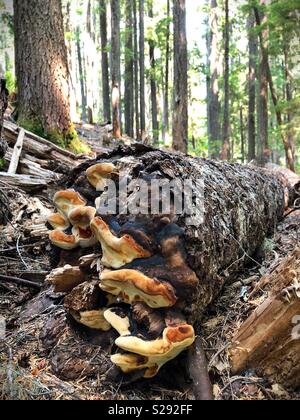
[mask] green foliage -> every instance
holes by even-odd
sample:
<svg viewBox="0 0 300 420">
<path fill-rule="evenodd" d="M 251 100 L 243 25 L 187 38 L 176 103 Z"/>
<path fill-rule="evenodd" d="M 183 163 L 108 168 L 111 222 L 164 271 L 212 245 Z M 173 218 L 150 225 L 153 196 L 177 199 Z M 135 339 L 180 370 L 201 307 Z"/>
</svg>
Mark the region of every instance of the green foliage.
<svg viewBox="0 0 300 420">
<path fill-rule="evenodd" d="M 6 82 L 6 86 L 10 94 L 14 93 L 16 90 L 16 79 L 12 71 L 6 71 L 5 76 Z"/>
<path fill-rule="evenodd" d="M 0 158 L 0 171 L 4 169 L 5 165 L 5 159 L 4 158 Z"/>
</svg>

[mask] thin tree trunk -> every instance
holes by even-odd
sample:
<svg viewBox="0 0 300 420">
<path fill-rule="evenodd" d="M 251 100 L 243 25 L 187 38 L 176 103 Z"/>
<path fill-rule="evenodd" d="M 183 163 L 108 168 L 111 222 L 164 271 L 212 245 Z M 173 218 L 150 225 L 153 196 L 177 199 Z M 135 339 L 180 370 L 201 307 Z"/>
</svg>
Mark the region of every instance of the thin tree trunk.
<svg viewBox="0 0 300 420">
<path fill-rule="evenodd" d="M 268 92 L 268 86 L 269 86 L 273 103 L 274 104 L 276 117 L 285 151 L 288 168 L 295 173 L 295 164 L 293 152 L 292 148 L 289 142 L 288 137 L 284 131 L 284 122 L 282 114 L 280 108 L 278 107 L 279 101 L 277 93 L 274 84 L 270 67 L 269 62 L 268 45 L 267 41 L 268 35 L 268 29 L 264 29 L 259 33 L 262 58 L 262 67 L 263 71 L 261 77 L 261 79 L 263 75 L 264 90 L 266 89 Z M 265 12 L 261 18 L 258 8 L 254 8 L 256 20 L 257 25 L 260 26 L 267 21 L 267 16 Z M 266 4 L 266 0 L 261 0 L 261 4 L 264 5 Z M 268 141 L 266 147 L 266 152 L 268 152 Z"/>
<path fill-rule="evenodd" d="M 150 77 L 151 91 L 151 98 L 152 120 L 153 141 L 156 146 L 158 144 L 159 136 L 158 108 L 157 97 L 156 71 L 155 49 L 155 45 L 153 40 L 149 40 L 149 51 L 150 61 L 151 73 Z M 148 6 L 149 8 L 149 18 L 153 19 L 153 4 L 152 0 L 149 0 Z"/>
<path fill-rule="evenodd" d="M 111 106 L 110 95 L 109 72 L 108 44 L 107 29 L 107 0 L 99 0 L 100 16 L 100 27 L 101 49 L 101 55 L 102 77 L 102 84 L 103 106 L 103 114 L 104 120 L 108 122 L 111 121 Z"/>
<path fill-rule="evenodd" d="M 218 7 L 217 0 L 210 0 L 209 24 L 207 44 L 208 50 L 208 60 L 209 74 L 207 86 L 208 90 L 208 137 L 209 157 L 216 158 L 220 156 L 220 142 L 221 138 L 220 115 L 220 109 L 221 109 L 219 97 L 219 66 L 218 23 Z"/>
<path fill-rule="evenodd" d="M 296 156 L 296 145 L 295 130 L 293 126 L 293 120 L 294 116 L 291 110 L 290 104 L 293 99 L 293 91 L 292 80 L 290 75 L 289 62 L 289 46 L 286 44 L 284 48 L 285 64 L 285 69 L 286 91 L 286 99 L 288 103 L 289 110 L 287 114 L 287 121 L 288 125 L 287 129 L 288 131 L 287 135 L 288 137 L 289 149 L 291 150 L 292 158 L 293 162 L 295 162 Z M 287 162 L 288 166 L 289 164 L 288 160 Z M 294 167 L 295 170 L 295 164 Z"/>
<path fill-rule="evenodd" d="M 135 106 L 135 126 L 136 138 L 139 139 L 140 137 L 140 125 L 139 102 L 139 71 L 138 48 L 138 29 L 137 6 L 137 0 L 133 0 L 133 5 L 134 27 L 134 94 L 135 100 L 134 98 Z"/>
<path fill-rule="evenodd" d="M 255 25 L 255 21 L 254 16 L 252 11 L 252 14 L 249 18 L 248 22 L 249 38 L 249 65 L 248 88 L 249 95 L 248 110 L 248 161 L 250 162 L 256 158 L 256 118 L 255 114 L 256 106 L 256 59 L 258 54 L 258 50 L 257 35 L 253 32 Z"/>
<path fill-rule="evenodd" d="M 121 124 L 120 101 L 121 72 L 120 67 L 120 0 L 111 0 L 111 17 L 112 21 L 111 25 L 112 35 L 111 39 L 112 61 L 111 78 L 112 76 L 112 100 L 113 122 L 113 136 L 116 138 L 121 138 Z"/>
<path fill-rule="evenodd" d="M 80 27 L 77 27 L 76 34 L 76 41 L 77 53 L 78 67 L 80 83 L 81 91 L 81 106 L 82 110 L 81 115 L 82 121 L 86 122 L 87 120 L 87 98 L 86 94 L 85 75 L 83 62 L 82 53 L 80 31 Z"/>
<path fill-rule="evenodd" d="M 230 69 L 229 54 L 230 41 L 230 37 L 229 6 L 229 0 L 225 0 L 225 19 L 224 42 L 225 42 L 224 49 L 224 58 L 225 62 L 224 77 L 224 108 L 223 131 L 223 143 L 221 156 L 222 160 L 230 160 L 230 108 L 230 96 L 229 75 Z"/>
<path fill-rule="evenodd" d="M 71 122 L 70 111 L 70 100 L 69 77 L 67 49 L 65 42 L 61 0 L 54 0 L 46 2 L 42 0 L 14 0 L 14 24 L 16 73 L 18 88 L 18 119 L 20 124 L 44 135 L 55 142 L 66 145 L 74 136 L 75 132 Z"/>
<path fill-rule="evenodd" d="M 170 15 L 171 11 L 170 4 L 170 0 L 167 0 L 167 17 L 168 21 L 167 25 L 166 44 L 166 60 L 165 64 L 164 87 L 164 97 L 163 120 L 163 128 L 162 133 L 164 143 L 166 140 L 166 135 L 169 131 L 169 77 L 170 69 L 169 71 L 170 65 Z"/>
<path fill-rule="evenodd" d="M 174 22 L 174 93 L 173 116 L 173 148 L 186 154 L 188 150 L 188 60 L 187 47 L 186 24 L 186 11 L 185 0 L 174 0 L 173 14 Z"/>
<path fill-rule="evenodd" d="M 126 9 L 125 13 L 126 15 L 125 54 L 125 130 L 126 134 L 133 138 L 134 136 L 134 62 L 133 39 L 133 15 L 132 0 L 127 0 L 125 5 Z"/>
<path fill-rule="evenodd" d="M 244 123 L 244 119 L 242 103 L 240 106 L 240 133 L 241 145 L 241 149 L 242 163 L 245 163 L 245 147 L 246 149 L 245 140 Z M 233 154 L 234 156 L 234 153 Z"/>
<path fill-rule="evenodd" d="M 146 136 L 146 120 L 145 97 L 145 35 L 144 12 L 144 0 L 139 0 L 139 17 L 140 23 L 139 21 L 140 29 L 139 50 L 139 54 L 140 76 L 140 121 L 141 139 L 144 140 Z"/>
</svg>

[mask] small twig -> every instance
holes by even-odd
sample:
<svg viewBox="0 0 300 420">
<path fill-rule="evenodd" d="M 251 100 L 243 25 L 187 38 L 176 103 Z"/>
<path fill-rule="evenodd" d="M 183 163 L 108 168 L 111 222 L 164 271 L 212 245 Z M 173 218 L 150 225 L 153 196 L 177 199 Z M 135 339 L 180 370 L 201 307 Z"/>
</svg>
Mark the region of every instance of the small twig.
<svg viewBox="0 0 300 420">
<path fill-rule="evenodd" d="M 38 284 L 30 281 L 15 277 L 0 275 L 0 281 L 13 282 L 24 286 L 31 287 L 38 289 L 41 289 L 41 285 Z"/>
<path fill-rule="evenodd" d="M 28 271 L 29 271 L 29 267 L 24 260 L 22 256 L 19 248 L 19 244 L 21 236 L 22 235 L 19 235 L 16 246 L 17 252 L 23 264 Z"/>
</svg>

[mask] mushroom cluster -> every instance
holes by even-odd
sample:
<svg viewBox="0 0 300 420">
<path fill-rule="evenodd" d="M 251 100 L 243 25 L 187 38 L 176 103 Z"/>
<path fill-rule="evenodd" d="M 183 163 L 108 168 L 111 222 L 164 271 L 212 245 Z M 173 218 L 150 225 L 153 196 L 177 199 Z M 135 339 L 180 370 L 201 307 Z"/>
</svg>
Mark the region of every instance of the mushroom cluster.
<svg viewBox="0 0 300 420">
<path fill-rule="evenodd" d="M 59 291 L 65 290 L 62 283 L 66 282 L 65 306 L 75 321 L 87 327 L 105 332 L 113 329 L 120 335 L 114 342 L 119 351 L 111 357 L 112 362 L 126 374 L 141 370 L 145 378 L 154 377 L 164 365 L 192 345 L 195 340 L 194 328 L 188 323 L 189 303 L 199 284 L 196 274 L 189 268 L 184 247 L 184 231 L 165 217 L 160 219 L 154 228 L 138 222 L 128 222 L 120 226 L 116 218 L 98 215 L 97 207 L 98 197 L 95 204 L 87 201 L 75 190 L 59 191 L 54 197 L 54 203 L 58 211 L 47 219 L 54 230 L 49 233 L 51 243 L 59 248 L 69 251 L 79 248 L 86 249 L 101 245 L 101 265 L 96 254 L 86 255 L 81 258 L 82 265 L 97 266 L 97 281 L 90 281 L 77 266 L 75 280 L 70 273 L 70 267 L 59 269 Z M 112 163 L 103 162 L 92 166 L 86 172 L 88 182 L 100 195 L 105 191 L 108 179 L 119 171 Z"/>
</svg>

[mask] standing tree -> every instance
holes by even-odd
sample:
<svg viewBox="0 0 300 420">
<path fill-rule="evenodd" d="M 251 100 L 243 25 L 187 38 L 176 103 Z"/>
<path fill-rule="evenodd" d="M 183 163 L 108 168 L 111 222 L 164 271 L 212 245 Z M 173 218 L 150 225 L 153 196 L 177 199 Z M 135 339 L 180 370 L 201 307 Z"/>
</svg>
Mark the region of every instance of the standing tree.
<svg viewBox="0 0 300 420">
<path fill-rule="evenodd" d="M 113 136 L 116 138 L 121 138 L 121 124 L 120 101 L 121 72 L 120 65 L 120 0 L 111 0 L 111 28 L 112 32 L 111 41 L 111 47 L 112 63 L 111 67 L 112 89 L 112 100 L 113 122 Z"/>
<path fill-rule="evenodd" d="M 52 0 L 46 2 L 42 0 L 14 0 L 14 19 L 16 72 L 18 91 L 18 121 L 23 126 L 46 136 L 53 141 L 65 146 L 76 135 L 71 123 L 70 110 L 70 95 L 67 50 L 64 37 L 63 14 L 62 16 L 61 0 Z"/>
<path fill-rule="evenodd" d="M 217 0 L 210 0 L 209 23 L 207 46 L 208 46 L 208 60 L 209 72 L 207 88 L 208 112 L 208 139 L 209 157 L 216 158 L 219 156 L 221 135 L 220 114 L 221 107 L 219 97 L 219 50 L 218 41 L 219 37 L 218 20 L 218 7 Z"/>
<path fill-rule="evenodd" d="M 264 26 L 260 34 L 260 54 L 259 77 L 259 81 L 258 120 L 258 134 L 257 157 L 259 163 L 261 164 L 265 163 L 268 153 L 269 146 L 268 135 L 269 122 L 268 119 L 268 102 L 269 98 L 268 85 L 268 28 L 266 27 L 267 17 L 265 10 L 261 12 L 255 7 L 256 21 L 257 25 L 263 24 Z M 265 6 L 267 0 L 260 0 L 260 5 Z"/>
<path fill-rule="evenodd" d="M 230 160 L 230 86 L 229 82 L 230 74 L 229 75 L 230 69 L 230 32 L 229 9 L 229 0 L 225 0 L 225 17 L 224 40 L 224 60 L 225 64 L 224 73 L 224 108 L 223 131 L 223 143 L 221 157 L 224 160 Z"/>
<path fill-rule="evenodd" d="M 2 159 L 3 158 L 5 154 L 7 149 L 7 145 L 5 141 L 2 137 L 2 132 L 4 115 L 8 102 L 8 92 L 6 88 L 6 84 L 5 80 L 0 78 L 0 159 Z"/>
<path fill-rule="evenodd" d="M 134 92 L 135 114 L 135 129 L 136 137 L 138 140 L 140 133 L 140 126 L 139 103 L 139 71 L 138 48 L 138 32 L 137 1 L 139 0 L 132 0 L 133 2 L 134 29 Z"/>
<path fill-rule="evenodd" d="M 140 29 L 139 34 L 140 32 L 139 47 L 139 54 L 140 76 L 140 121 L 141 139 L 144 139 L 146 136 L 146 120 L 145 97 L 145 33 L 144 10 L 144 0 L 139 0 L 139 11 Z"/>
<path fill-rule="evenodd" d="M 170 15 L 171 13 L 170 0 L 167 0 L 167 25 L 166 38 L 165 65 L 164 88 L 164 97 L 163 120 L 163 129 L 162 134 L 164 143 L 166 139 L 166 135 L 169 131 L 169 90 L 170 56 L 170 37 L 171 33 L 170 28 Z"/>
<path fill-rule="evenodd" d="M 258 53 L 257 35 L 254 33 L 255 21 L 253 11 L 250 11 L 251 15 L 248 20 L 249 40 L 249 64 L 248 87 L 249 96 L 248 109 L 248 160 L 249 162 L 256 158 L 256 120 L 255 116 L 256 102 L 256 61 Z"/>
<path fill-rule="evenodd" d="M 133 39 L 133 15 L 132 0 L 126 0 L 125 9 L 126 21 L 125 44 L 125 130 L 126 134 L 133 138 L 134 136 L 134 62 Z"/>
<path fill-rule="evenodd" d="M 85 71 L 83 61 L 82 53 L 81 36 L 80 28 L 79 25 L 76 29 L 76 42 L 77 56 L 78 68 L 80 84 L 81 94 L 81 117 L 83 122 L 87 122 L 87 96 L 85 78 Z"/>
<path fill-rule="evenodd" d="M 188 150 L 188 58 L 187 47 L 186 24 L 186 7 L 185 0 L 174 0 L 173 14 L 174 24 L 174 93 L 173 116 L 173 148 L 186 154 Z"/>
<path fill-rule="evenodd" d="M 105 121 L 111 121 L 111 108 L 110 95 L 109 72 L 108 45 L 107 28 L 107 0 L 99 0 L 100 18 L 100 27 L 101 49 L 101 55 L 102 77 L 102 84 L 103 106 L 103 116 Z"/>
<path fill-rule="evenodd" d="M 155 43 L 153 39 L 149 39 L 149 52 L 151 71 L 150 75 L 151 95 L 152 124 L 153 138 L 154 144 L 157 144 L 159 139 L 159 133 L 158 110 L 157 95 L 156 72 L 155 48 Z M 149 8 L 149 18 L 153 20 L 153 0 L 149 0 L 148 6 Z"/>
</svg>

